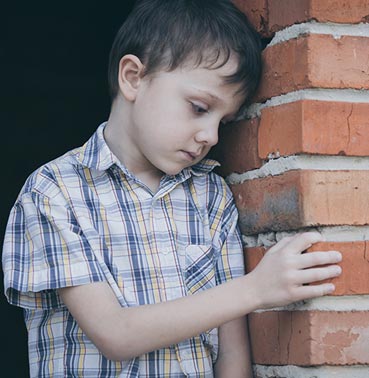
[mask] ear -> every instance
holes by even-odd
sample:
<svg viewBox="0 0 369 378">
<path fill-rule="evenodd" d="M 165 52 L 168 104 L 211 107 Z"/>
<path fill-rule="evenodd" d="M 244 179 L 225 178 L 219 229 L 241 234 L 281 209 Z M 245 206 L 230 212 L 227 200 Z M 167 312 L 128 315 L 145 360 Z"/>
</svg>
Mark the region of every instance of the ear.
<svg viewBox="0 0 369 378">
<path fill-rule="evenodd" d="M 144 67 L 142 63 L 138 57 L 134 55 L 129 54 L 122 57 L 119 63 L 119 68 L 118 81 L 120 90 L 126 100 L 130 101 L 134 101 L 136 99 L 137 91 L 139 87 L 144 69 Z"/>
</svg>

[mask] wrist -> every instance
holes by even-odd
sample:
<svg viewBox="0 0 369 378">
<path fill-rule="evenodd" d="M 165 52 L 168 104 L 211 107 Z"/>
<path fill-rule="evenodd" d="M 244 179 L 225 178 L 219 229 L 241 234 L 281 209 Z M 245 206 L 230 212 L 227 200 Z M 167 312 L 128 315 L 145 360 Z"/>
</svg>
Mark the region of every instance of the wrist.
<svg viewBox="0 0 369 378">
<path fill-rule="evenodd" d="M 247 274 L 238 278 L 237 286 L 238 300 L 241 301 L 244 314 L 247 314 L 256 310 L 262 308 L 262 304 L 261 297 L 258 290 L 258 281 L 251 272 Z"/>
</svg>

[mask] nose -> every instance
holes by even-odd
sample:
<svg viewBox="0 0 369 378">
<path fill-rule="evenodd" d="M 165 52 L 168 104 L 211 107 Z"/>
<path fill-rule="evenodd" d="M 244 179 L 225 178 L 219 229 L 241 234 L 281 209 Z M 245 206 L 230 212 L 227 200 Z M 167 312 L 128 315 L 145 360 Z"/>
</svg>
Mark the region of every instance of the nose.
<svg viewBox="0 0 369 378">
<path fill-rule="evenodd" d="M 195 136 L 195 139 L 197 143 L 203 144 L 210 147 L 216 145 L 218 141 L 218 135 L 219 123 L 211 122 L 213 123 L 208 123 L 205 125 L 199 130 L 197 132 Z"/>
</svg>

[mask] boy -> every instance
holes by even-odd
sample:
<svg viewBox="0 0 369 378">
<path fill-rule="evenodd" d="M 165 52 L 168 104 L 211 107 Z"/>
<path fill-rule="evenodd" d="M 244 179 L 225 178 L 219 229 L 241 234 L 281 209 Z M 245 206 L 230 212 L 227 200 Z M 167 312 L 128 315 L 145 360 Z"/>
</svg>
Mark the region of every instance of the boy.
<svg viewBox="0 0 369 378">
<path fill-rule="evenodd" d="M 332 284 L 304 285 L 312 282 L 336 276 L 341 272 L 334 263 L 340 261 L 340 254 L 336 251 L 301 254 L 305 249 L 322 238 L 317 233 L 307 233 L 284 239 L 271 248 L 255 270 L 244 276 L 241 244 L 237 223 L 237 214 L 230 191 L 222 179 L 211 171 L 217 163 L 204 157 L 216 143 L 219 124 L 231 121 L 256 90 L 260 73 L 260 48 L 258 38 L 243 15 L 228 0 L 141 0 L 118 32 L 110 54 L 109 77 L 112 105 L 108 121 L 101 125 L 86 144 L 43 166 L 31 175 L 24 186 L 10 214 L 3 252 L 3 264 L 6 295 L 10 303 L 23 307 L 29 336 L 30 373 L 32 377 L 251 377 L 245 315 L 257 309 L 283 305 L 298 300 L 331 293 L 334 289 Z M 316 269 L 313 265 L 329 265 Z"/>
</svg>

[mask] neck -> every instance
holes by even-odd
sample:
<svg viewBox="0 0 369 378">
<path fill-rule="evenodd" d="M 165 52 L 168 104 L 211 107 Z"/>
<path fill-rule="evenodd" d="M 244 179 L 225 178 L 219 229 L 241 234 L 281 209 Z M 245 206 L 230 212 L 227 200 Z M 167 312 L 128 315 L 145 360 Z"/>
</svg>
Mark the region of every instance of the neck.
<svg viewBox="0 0 369 378">
<path fill-rule="evenodd" d="M 141 153 L 132 132 L 133 125 L 130 106 L 122 98 L 118 97 L 114 102 L 104 132 L 104 138 L 111 151 L 126 168 L 146 185 L 154 192 L 158 189 L 161 177 L 163 176 L 163 173 L 147 162 Z"/>
</svg>

